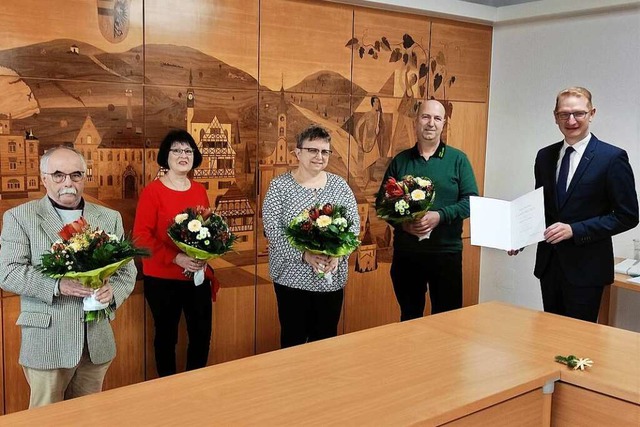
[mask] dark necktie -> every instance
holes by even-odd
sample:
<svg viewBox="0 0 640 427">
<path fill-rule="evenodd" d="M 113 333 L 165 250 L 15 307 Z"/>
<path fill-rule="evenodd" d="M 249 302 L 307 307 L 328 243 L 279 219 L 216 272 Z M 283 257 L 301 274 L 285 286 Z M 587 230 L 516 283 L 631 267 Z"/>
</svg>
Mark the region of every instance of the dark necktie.
<svg viewBox="0 0 640 427">
<path fill-rule="evenodd" d="M 560 168 L 557 180 L 557 197 L 559 205 L 563 203 L 565 199 L 567 190 L 567 183 L 569 171 L 571 153 L 575 151 L 573 147 L 568 147 L 566 150 L 561 162 Z"/>
</svg>

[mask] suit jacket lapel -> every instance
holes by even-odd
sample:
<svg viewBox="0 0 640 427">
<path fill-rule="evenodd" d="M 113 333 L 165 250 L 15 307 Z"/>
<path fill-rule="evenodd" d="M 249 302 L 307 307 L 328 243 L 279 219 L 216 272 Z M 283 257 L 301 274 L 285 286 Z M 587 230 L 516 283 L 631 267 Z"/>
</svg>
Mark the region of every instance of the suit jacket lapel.
<svg viewBox="0 0 640 427">
<path fill-rule="evenodd" d="M 594 158 L 596 146 L 598 141 L 594 136 L 592 136 L 583 154 L 576 170 L 573 176 L 569 185 L 565 199 L 565 203 L 570 198 L 572 193 L 583 176 L 593 158 Z M 559 206 L 560 209 L 562 206 Z"/>
<path fill-rule="evenodd" d="M 95 208 L 97 207 L 90 203 L 85 200 L 85 204 L 83 214 L 83 216 L 87 221 L 91 229 L 95 229 L 95 228 L 100 226 L 102 229 L 102 223 L 100 219 L 102 215 L 100 210 Z M 111 232 L 113 231 L 108 231 Z"/>
<path fill-rule="evenodd" d="M 62 221 L 49 199 L 46 196 L 39 201 L 38 206 L 37 215 L 39 215 L 41 219 L 40 225 L 47 236 L 48 236 L 52 243 L 60 239 L 59 232 L 63 226 Z"/>
<path fill-rule="evenodd" d="M 559 158 L 560 152 L 563 145 L 563 141 L 560 141 L 550 152 L 546 173 L 547 173 L 546 182 L 550 183 L 554 206 L 556 206 L 559 211 L 559 206 L 557 206 L 557 187 L 556 183 L 557 179 L 556 175 L 557 165 Z"/>
</svg>

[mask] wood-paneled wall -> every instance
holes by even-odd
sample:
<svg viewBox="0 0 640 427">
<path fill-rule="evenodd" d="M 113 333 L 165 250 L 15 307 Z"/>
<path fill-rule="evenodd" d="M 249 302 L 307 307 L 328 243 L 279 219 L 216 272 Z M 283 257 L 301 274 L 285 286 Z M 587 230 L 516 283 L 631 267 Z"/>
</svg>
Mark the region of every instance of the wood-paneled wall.
<svg viewBox="0 0 640 427">
<path fill-rule="evenodd" d="M 268 272 L 266 248 L 260 221 L 262 196 L 270 178 L 296 166 L 286 153 L 295 147 L 295 134 L 314 121 L 331 130 L 334 153 L 327 169 L 346 178 L 355 194 L 361 211 L 363 250 L 352 254 L 340 331 L 346 333 L 400 320 L 389 276 L 392 243 L 388 226 L 376 218 L 373 201 L 385 169 L 393 155 L 415 143 L 414 106 L 423 96 L 444 100 L 450 113 L 445 133 L 447 143 L 463 150 L 471 160 L 481 193 L 483 188 L 492 28 L 483 26 L 313 0 L 192 0 L 183 2 L 130 0 L 126 16 L 118 25 L 89 1 L 73 0 L 60 4 L 43 0 L 6 0 L 0 18 L 0 94 L 0 122 L 11 126 L 0 138 L 0 213 L 30 199 L 42 197 L 44 190 L 31 182 L 37 163 L 30 170 L 26 153 L 17 174 L 9 171 L 10 156 L 5 140 L 16 140 L 25 151 L 35 143 L 39 153 L 59 143 L 72 143 L 86 155 L 95 175 L 85 189 L 87 198 L 120 210 L 128 230 L 132 225 L 138 193 L 158 173 L 155 156 L 161 138 L 172 127 L 188 128 L 198 142 L 215 131 L 226 136 L 225 153 L 233 153 L 224 172 L 202 169 L 197 179 L 207 185 L 212 203 L 221 210 L 224 196 L 246 206 L 244 221 L 252 227 L 235 253 L 212 262 L 221 285 L 214 308 L 210 365 L 279 348 L 279 328 L 274 291 Z M 144 300 L 141 280 L 132 295 L 118 311 L 114 326 L 118 352 L 104 383 L 107 389 L 156 378 L 153 350 L 153 320 Z M 18 361 L 20 330 L 14 325 L 20 310 L 19 297 L 3 292 L 1 302 L 0 359 L 0 410 L 7 413 L 28 407 L 28 387 Z M 464 306 L 478 303 L 480 249 L 470 246 L 468 220 L 463 231 Z M 372 116 L 372 96 L 379 99 L 381 111 L 376 142 L 378 157 L 364 153 L 367 137 L 363 130 Z M 179 366 L 184 366 L 187 338 L 183 325 L 177 348 Z M 285 139 L 284 159 L 277 159 L 276 142 Z M 38 17 L 38 31 L 33 31 L 33 17 Z M 36 140 L 24 137 L 32 131 Z M 15 179 L 25 186 L 16 189 Z"/>
</svg>

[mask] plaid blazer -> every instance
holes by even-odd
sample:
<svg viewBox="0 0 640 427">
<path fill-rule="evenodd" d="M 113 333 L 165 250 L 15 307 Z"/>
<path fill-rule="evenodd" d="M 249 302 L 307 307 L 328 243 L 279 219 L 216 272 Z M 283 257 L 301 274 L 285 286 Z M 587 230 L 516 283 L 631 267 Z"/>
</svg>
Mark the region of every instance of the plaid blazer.
<svg viewBox="0 0 640 427">
<path fill-rule="evenodd" d="M 63 226 L 62 220 L 46 196 L 39 200 L 28 202 L 6 211 L 4 215 L 0 241 L 0 287 L 4 290 L 20 295 L 21 311 L 16 324 L 21 327 L 22 336 L 19 361 L 22 366 L 43 370 L 75 367 L 79 363 L 85 340 L 85 325 L 87 345 L 92 362 L 98 364 L 105 363 L 113 359 L 116 353 L 114 335 L 109 321 L 94 322 L 84 325 L 82 298 L 61 295 L 54 298 L 55 279 L 47 277 L 36 270 L 42 254 L 50 249 L 51 245 L 59 238 L 58 233 Z M 120 236 L 124 233 L 120 212 L 86 202 L 83 215 L 90 225 Z M 116 307 L 120 306 L 134 289 L 137 270 L 132 260 L 109 279 L 113 289 Z"/>
</svg>

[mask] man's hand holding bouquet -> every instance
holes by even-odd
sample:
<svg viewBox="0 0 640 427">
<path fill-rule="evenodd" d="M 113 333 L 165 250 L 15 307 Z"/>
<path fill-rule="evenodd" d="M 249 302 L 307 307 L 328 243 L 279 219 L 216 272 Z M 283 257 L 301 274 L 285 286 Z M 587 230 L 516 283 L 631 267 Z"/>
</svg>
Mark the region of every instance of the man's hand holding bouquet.
<svg viewBox="0 0 640 427">
<path fill-rule="evenodd" d="M 222 217 L 212 212 L 210 208 L 199 206 L 188 208 L 176 215 L 167 232 L 170 238 L 183 253 L 176 256 L 176 263 L 184 268 L 185 277 L 193 277 L 196 286 L 204 283 L 206 265 L 206 261 L 219 257 L 231 250 L 233 244 L 237 237 L 231 232 L 227 224 Z"/>
<path fill-rule="evenodd" d="M 347 219 L 345 206 L 326 204 L 322 206 L 316 205 L 305 210 L 292 220 L 285 230 L 285 234 L 292 246 L 299 250 L 304 251 L 303 260 L 310 264 L 319 277 L 324 277 L 328 282 L 332 282 L 332 273 L 336 271 L 341 257 L 347 256 L 357 248 L 360 243 L 356 234 L 350 231 L 353 222 Z"/>
<path fill-rule="evenodd" d="M 136 256 L 145 256 L 149 254 L 146 250 L 135 247 L 131 240 L 107 233 L 99 228 L 92 229 L 85 219 L 81 217 L 77 220 L 64 226 L 58 234 L 62 238 L 52 245 L 50 252 L 43 254 L 38 270 L 47 276 L 60 279 L 59 288 L 61 294 L 70 296 L 83 297 L 84 322 L 98 321 L 109 317 L 113 310 L 110 305 L 114 293 L 108 283 L 108 278 L 114 274 L 117 270 L 129 262 Z"/>
<path fill-rule="evenodd" d="M 406 175 L 399 181 L 390 176 L 384 184 L 385 194 L 378 204 L 377 209 L 377 216 L 392 224 L 401 224 L 404 230 L 416 236 L 421 240 L 428 238 L 432 230 L 438 225 L 440 217 L 438 213 L 429 211 L 435 197 L 435 189 L 433 183 L 429 178 L 417 177 Z"/>
</svg>

